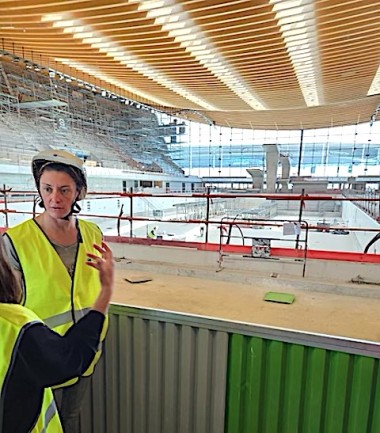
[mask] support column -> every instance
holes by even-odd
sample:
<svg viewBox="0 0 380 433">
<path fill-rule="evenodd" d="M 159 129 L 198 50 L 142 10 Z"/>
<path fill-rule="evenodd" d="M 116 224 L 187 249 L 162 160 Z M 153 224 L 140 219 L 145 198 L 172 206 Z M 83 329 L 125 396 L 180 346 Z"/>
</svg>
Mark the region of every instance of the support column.
<svg viewBox="0 0 380 433">
<path fill-rule="evenodd" d="M 266 156 L 266 192 L 271 193 L 275 192 L 276 188 L 277 173 L 278 167 L 279 157 L 279 153 L 277 144 L 265 144 L 263 145 Z"/>
<path fill-rule="evenodd" d="M 288 156 L 283 154 L 280 154 L 281 172 L 281 176 L 279 180 L 279 182 L 281 186 L 281 191 L 284 192 L 288 192 L 289 190 L 290 167 L 290 161 Z"/>
<path fill-rule="evenodd" d="M 261 192 L 263 191 L 263 187 L 264 175 L 263 170 L 259 169 L 246 169 L 247 172 L 251 175 L 252 179 L 252 188 Z"/>
</svg>

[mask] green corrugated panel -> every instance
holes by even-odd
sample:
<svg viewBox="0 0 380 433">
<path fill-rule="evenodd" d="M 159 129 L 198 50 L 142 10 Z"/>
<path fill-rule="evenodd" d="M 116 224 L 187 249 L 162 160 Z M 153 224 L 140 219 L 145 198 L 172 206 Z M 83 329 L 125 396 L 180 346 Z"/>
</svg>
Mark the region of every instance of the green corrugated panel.
<svg viewBox="0 0 380 433">
<path fill-rule="evenodd" d="M 232 334 L 230 339 L 226 405 L 226 433 L 379 433 L 380 414 L 380 393 L 379 360 L 373 358 L 272 340 Z"/>
<path fill-rule="evenodd" d="M 260 410 L 260 389 L 261 385 L 260 376 L 260 372 L 262 369 L 262 364 L 264 361 L 262 356 L 264 352 L 263 349 L 263 340 L 260 338 L 252 338 L 247 341 L 247 354 L 246 358 L 247 366 L 246 370 L 247 374 L 246 380 L 247 396 L 249 400 L 249 409 L 243 418 L 244 422 L 243 427 L 246 431 L 256 432 L 260 431 L 260 427 L 258 423 Z M 257 384 L 257 386 L 253 386 L 253 384 Z"/>
<path fill-rule="evenodd" d="M 110 327 L 105 346 L 104 354 L 97 367 L 90 390 L 85 399 L 82 414 L 82 433 L 380 433 L 380 377 L 379 360 L 369 356 L 351 354 L 336 350 L 327 337 L 309 335 L 305 346 L 305 335 L 297 340 L 289 340 L 299 336 L 287 331 L 283 333 L 287 341 L 298 341 L 293 343 L 281 341 L 277 334 L 244 325 L 238 330 L 227 323 L 166 312 L 128 307 L 113 306 L 110 312 Z M 377 356 L 378 345 L 368 344 L 366 353 Z M 327 345 L 325 349 L 310 345 Z M 361 341 L 359 350 L 364 349 Z"/>
<path fill-rule="evenodd" d="M 372 388 L 372 383 L 376 383 L 375 369 L 376 361 L 372 358 L 355 356 L 353 362 L 354 366 L 352 381 L 352 387 L 355 391 L 352 395 L 349 409 L 347 433 L 355 433 L 362 430 L 362 426 L 366 425 L 370 427 L 371 400 L 373 401 L 373 394 L 367 391 Z M 376 414 L 379 412 L 379 406 L 377 406 Z M 380 431 L 378 426 L 376 430 L 369 430 L 372 431 Z"/>
<path fill-rule="evenodd" d="M 301 406 L 303 395 L 303 389 L 302 376 L 299 372 L 303 370 L 303 366 L 305 347 L 298 345 L 291 345 L 288 349 L 288 361 L 286 364 L 284 371 L 284 388 L 283 399 L 284 413 L 282 425 L 283 425 L 282 433 L 301 433 L 298 424 L 301 412 Z"/>
<path fill-rule="evenodd" d="M 379 364 L 377 361 L 375 369 L 376 373 L 375 385 L 373 389 L 373 407 L 379 409 L 380 407 L 380 377 Z M 372 433 L 379 432 L 380 432 L 380 410 L 372 410 L 373 414 L 374 415 L 370 417 L 369 427 L 371 427 L 367 430 Z"/>
<path fill-rule="evenodd" d="M 265 380 L 263 389 L 271 389 L 270 393 L 266 392 L 262 393 L 263 403 L 262 413 L 263 417 L 263 424 L 262 433 L 269 433 L 280 430 L 278 428 L 281 421 L 280 417 L 281 413 L 280 408 L 282 405 L 281 393 L 282 389 L 281 387 L 283 375 L 283 369 L 284 365 L 283 360 L 283 343 L 276 341 L 268 341 L 266 345 L 266 355 L 265 370 L 263 373 Z"/>
<path fill-rule="evenodd" d="M 227 431 L 235 432 L 246 431 L 257 433 L 261 432 L 260 417 L 258 416 L 262 408 L 259 406 L 263 404 L 260 400 L 261 375 L 263 360 L 262 355 L 264 352 L 262 339 L 253 337 L 248 339 L 242 335 L 234 334 L 230 340 L 230 360 L 228 376 L 228 386 L 230 399 L 226 409 L 226 413 Z M 242 404 L 241 398 L 245 399 L 248 404 Z"/>
<path fill-rule="evenodd" d="M 252 371 L 246 372 L 243 363 L 243 355 L 246 351 L 245 347 L 244 347 L 247 340 L 244 336 L 234 334 L 230 340 L 229 363 L 228 381 L 227 385 L 228 393 L 227 397 L 228 399 L 226 408 L 227 428 L 227 432 L 240 432 L 240 426 L 239 424 L 242 417 L 240 415 L 240 410 L 244 409 L 249 401 L 243 402 L 240 401 L 241 397 L 247 399 L 245 383 L 242 382 L 243 378 L 248 378 L 248 374 Z"/>
<path fill-rule="evenodd" d="M 346 400 L 348 396 L 347 391 L 349 368 L 350 355 L 344 353 L 332 352 L 330 356 L 325 386 L 325 406 L 321 409 L 325 411 L 325 426 L 323 430 L 326 433 L 334 433 L 343 432 Z"/>
<path fill-rule="evenodd" d="M 301 413 L 300 422 L 301 426 L 298 431 L 301 433 L 321 433 L 321 425 L 322 421 L 321 417 L 317 415 L 322 413 L 324 394 L 323 396 L 326 356 L 326 350 L 315 348 L 308 348 L 306 351 L 303 369 L 298 373 L 301 375 L 304 386 L 303 397 L 303 401 L 300 405 Z M 305 363 L 307 363 L 307 373 L 304 371 L 306 370 Z M 289 388 L 292 384 L 288 384 Z"/>
</svg>

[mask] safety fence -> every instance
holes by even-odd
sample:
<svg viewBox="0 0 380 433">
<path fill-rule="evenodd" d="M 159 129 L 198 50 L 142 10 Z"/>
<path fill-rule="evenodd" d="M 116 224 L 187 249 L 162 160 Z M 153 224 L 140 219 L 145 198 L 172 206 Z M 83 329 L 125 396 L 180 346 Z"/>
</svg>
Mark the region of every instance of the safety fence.
<svg viewBox="0 0 380 433">
<path fill-rule="evenodd" d="M 326 258 L 325 252 L 362 255 L 359 260 L 366 259 L 363 253 L 376 254 L 379 248 L 376 243 L 380 229 L 379 222 L 362 209 L 367 208 L 374 209 L 379 207 L 379 196 L 349 197 L 338 194 L 259 194 L 243 193 L 239 194 L 210 192 L 198 193 L 156 193 L 136 192 L 132 190 L 124 193 L 102 193 L 90 192 L 85 200 L 80 203 L 82 207 L 81 217 L 91 220 L 98 224 L 106 236 L 127 237 L 138 243 L 151 242 L 173 245 L 203 244 L 201 248 L 212 248 L 215 243 L 222 253 L 234 250 L 238 253 L 242 251 L 253 255 L 261 249 L 256 246 L 269 246 L 271 254 L 277 251 L 296 258 L 316 257 L 318 251 Z M 33 191 L 14 191 L 4 187 L 1 191 L 3 198 L 0 209 L 1 226 L 6 227 L 15 225 L 23 220 L 34 216 L 42 210 L 37 204 L 37 193 Z"/>
<path fill-rule="evenodd" d="M 125 305 L 113 305 L 110 310 L 110 327 L 105 346 L 105 352 L 97 368 L 82 411 L 82 433 L 284 433 L 377 433 L 380 429 L 380 371 L 379 367 L 380 345 L 375 342 L 301 332 L 163 311 L 138 308 Z"/>
</svg>

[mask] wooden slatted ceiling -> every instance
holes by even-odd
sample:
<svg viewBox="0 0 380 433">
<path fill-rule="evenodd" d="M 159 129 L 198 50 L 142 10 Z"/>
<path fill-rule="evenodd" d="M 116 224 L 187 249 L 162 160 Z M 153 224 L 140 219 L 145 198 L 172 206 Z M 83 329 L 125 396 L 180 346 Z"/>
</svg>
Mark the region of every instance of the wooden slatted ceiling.
<svg viewBox="0 0 380 433">
<path fill-rule="evenodd" d="M 348 10 L 340 9 L 331 9 L 329 14 L 324 13 L 323 8 L 319 14 L 319 47 L 323 57 L 323 80 L 326 103 L 354 101 L 366 95 L 375 74 L 379 66 L 380 40 L 378 33 L 379 29 L 380 11 L 378 2 L 367 2 L 363 6 L 362 2 L 352 2 L 352 9 Z"/>
<path fill-rule="evenodd" d="M 0 35 L 6 48 L 21 56 L 79 78 L 85 75 L 93 83 L 143 103 L 162 108 L 174 113 L 190 110 L 188 116 L 200 121 L 207 119 L 221 125 L 254 128 L 308 128 L 368 122 L 380 101 L 380 95 L 367 95 L 380 65 L 380 2 L 364 0 L 215 0 L 132 0 L 126 1 L 98 0 L 92 1 L 70 0 L 7 0 L 0 2 Z M 303 41 L 295 52 L 291 50 L 298 38 Z"/>
</svg>

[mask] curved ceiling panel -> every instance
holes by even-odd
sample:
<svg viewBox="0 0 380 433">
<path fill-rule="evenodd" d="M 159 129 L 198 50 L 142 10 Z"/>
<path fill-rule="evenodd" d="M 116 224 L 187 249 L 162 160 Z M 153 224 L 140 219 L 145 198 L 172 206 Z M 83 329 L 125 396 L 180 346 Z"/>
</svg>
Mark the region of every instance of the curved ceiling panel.
<svg viewBox="0 0 380 433">
<path fill-rule="evenodd" d="M 147 0 L 112 1 L 50 0 L 8 0 L 0 2 L 0 33 L 2 49 L 46 67 L 78 77 L 85 76 L 92 83 L 141 102 L 174 113 L 188 113 L 200 120 L 221 125 L 254 128 L 308 128 L 369 122 L 380 102 L 380 2 L 361 0 Z"/>
</svg>

